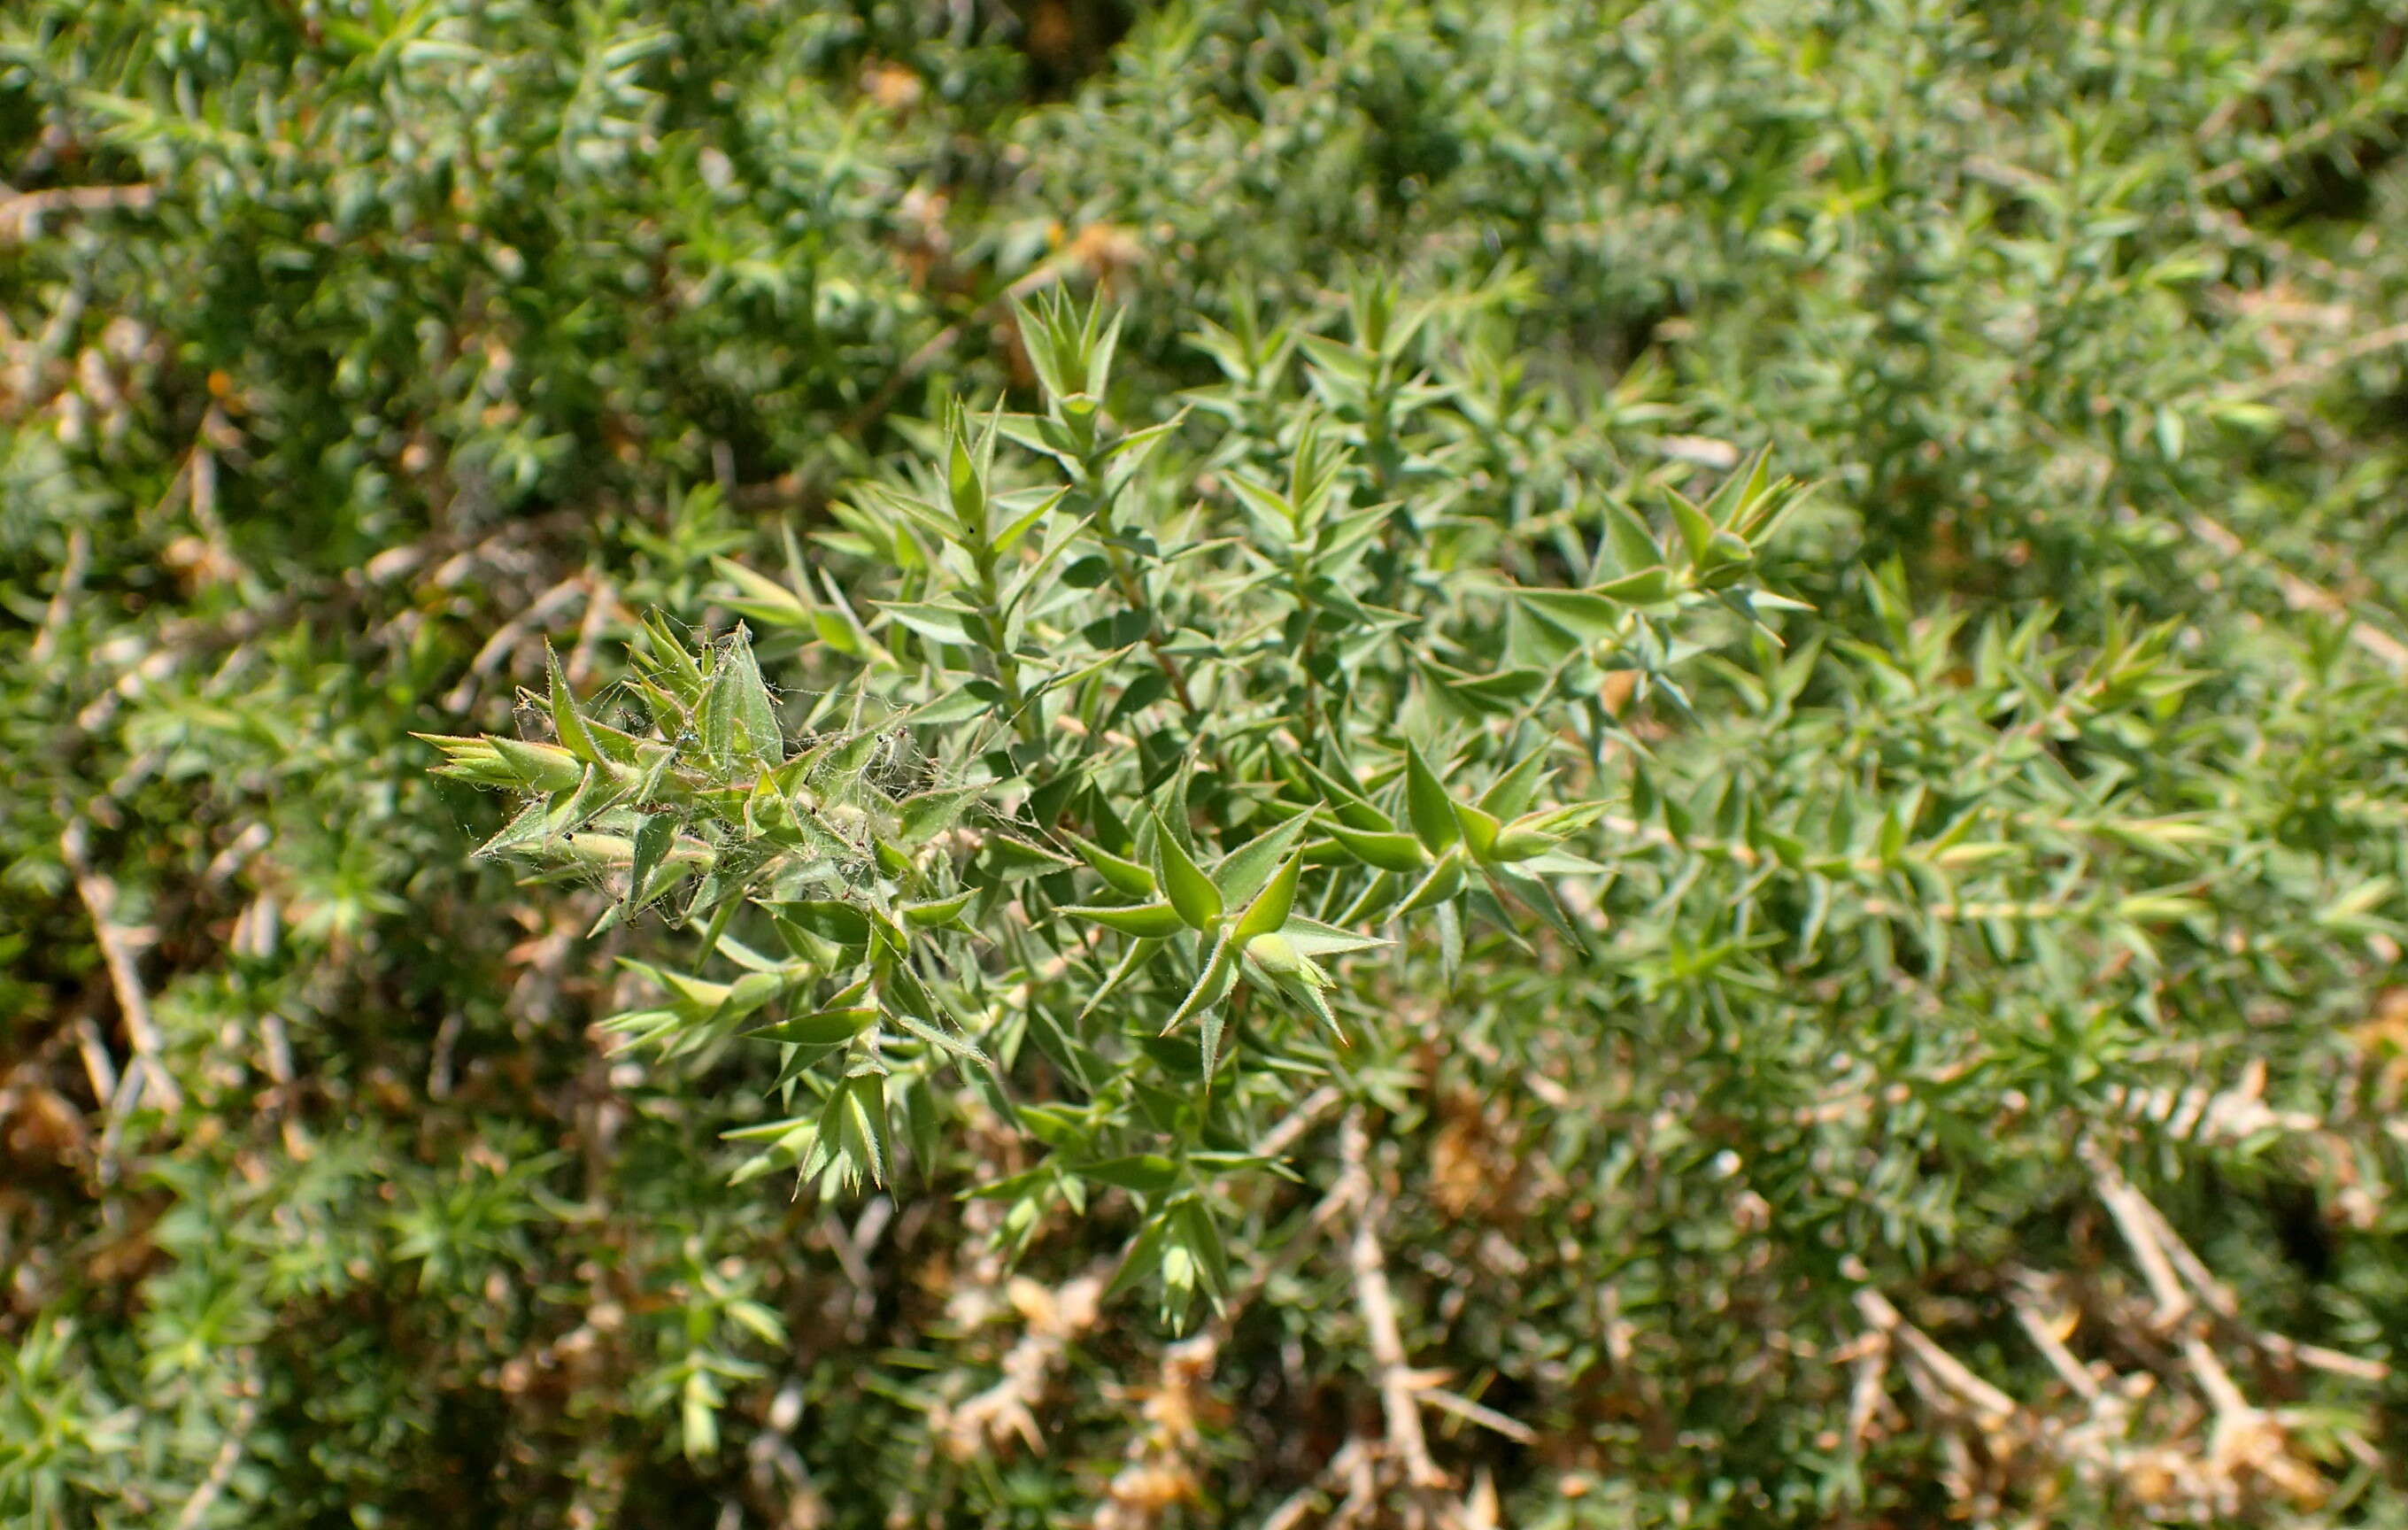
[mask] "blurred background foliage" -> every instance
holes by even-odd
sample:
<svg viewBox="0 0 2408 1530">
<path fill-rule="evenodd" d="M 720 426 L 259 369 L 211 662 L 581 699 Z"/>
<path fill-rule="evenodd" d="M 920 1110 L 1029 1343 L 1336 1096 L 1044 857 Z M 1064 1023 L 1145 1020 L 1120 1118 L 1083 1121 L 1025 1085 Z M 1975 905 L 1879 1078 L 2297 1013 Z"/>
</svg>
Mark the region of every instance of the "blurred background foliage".
<svg viewBox="0 0 2408 1530">
<path fill-rule="evenodd" d="M 1404 1523 L 2406 1523 L 2398 1347 L 2408 1327 L 2408 987 L 2400 969 L 2408 792 L 2406 11 L 2394 3 L 1426 0 L 783 4 L 21 0 L 0 21 L 0 1515 L 36 1525 Z M 595 1023 L 629 1001 L 610 959 L 672 946 L 656 923 L 584 939 L 603 894 L 526 889 L 469 853 L 506 806 L 429 778 L 412 732 L 506 734 L 552 638 L 576 686 L 609 682 L 645 609 L 722 631 L 795 533 L 828 601 L 889 592 L 892 571 L 841 509 L 918 461 L 951 399 L 1035 408 L 1038 379 L 1011 304 L 1057 287 L 1126 306 L 1110 407 L 1131 428 L 1194 408 L 1167 484 L 1215 503 L 1214 473 L 1283 474 L 1308 399 L 1348 424 L 1362 496 L 1435 507 L 1437 574 L 1499 564 L 1533 583 L 1574 583 L 1596 494 L 1703 493 L 1757 446 L 1817 487 L 1753 577 L 1815 609 L 1783 650 L 1719 630 L 1637 653 L 1597 694 L 1633 748 L 1607 771 L 1588 940 L 1474 945 L 1451 990 L 1416 956 L 1381 1004 L 1363 1094 L 1283 1143 L 1305 1184 L 1249 1193 L 1242 1253 L 1266 1278 L 1198 1349 L 1104 1282 L 1134 1223 L 1111 1203 L 1030 1229 L 964 1192 L 1021 1165 L 1011 1143 L 955 1132 L 866 1199 L 730 1181 L 765 1069 L 670 1070 L 613 1054 Z M 1362 1245 L 1314 1209 L 1377 1207 L 1410 1377 L 1358 1309 Z M 1363 394 L 1361 294 L 1379 277 L 1427 320 Z M 1389 1384 L 1422 1390 L 1438 1481 L 1401 1478 Z M 780 684 L 823 677 L 829 640 L 765 651 Z M 1425 691 L 1494 666 L 1496 653 L 1432 649 Z M 1496 723 L 1475 684 L 1454 724 Z"/>
</svg>

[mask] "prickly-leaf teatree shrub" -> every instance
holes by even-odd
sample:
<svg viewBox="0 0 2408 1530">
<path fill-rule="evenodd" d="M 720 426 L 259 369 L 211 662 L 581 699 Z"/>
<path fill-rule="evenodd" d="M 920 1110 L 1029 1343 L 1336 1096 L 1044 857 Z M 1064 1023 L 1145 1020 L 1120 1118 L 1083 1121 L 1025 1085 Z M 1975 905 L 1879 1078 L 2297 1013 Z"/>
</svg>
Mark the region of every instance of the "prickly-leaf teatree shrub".
<svg viewBox="0 0 2408 1530">
<path fill-rule="evenodd" d="M 735 1046 L 774 1056 L 774 1118 L 727 1134 L 752 1148 L 735 1179 L 792 1167 L 825 1195 L 940 1169 L 964 1126 L 1027 1136 L 1042 1161 L 975 1186 L 1021 1238 L 1116 1190 L 1141 1210 L 1111 1288 L 1153 1279 L 1168 1323 L 1250 1276 L 1226 1236 L 1241 1177 L 1280 1165 L 1255 1139 L 1317 1089 L 1372 1100 L 1401 1043 L 1393 1007 L 1417 982 L 1440 999 L 1470 950 L 1535 961 L 1530 932 L 1581 943 L 1598 922 L 1593 894 L 1567 901 L 1559 880 L 1606 872 L 1582 853 L 1608 804 L 1581 794 L 1630 737 L 1616 714 L 1672 682 L 1650 670 L 1712 623 L 1776 646 L 1775 614 L 1801 608 L 1750 586 L 1756 554 L 1799 493 L 1757 457 L 1700 505 L 1667 489 L 1661 527 L 1608 495 L 1568 504 L 1545 560 L 1426 491 L 1446 472 L 1409 360 L 1426 314 L 1375 280 L 1358 287 L 1348 343 L 1313 342 L 1315 394 L 1256 422 L 1214 393 L 1186 415 L 1131 430 L 1106 409 L 1120 317 L 1054 297 L 1020 316 L 1043 412 L 951 412 L 925 471 L 864 488 L 812 547 L 790 537 L 781 578 L 722 558 L 732 630 L 689 636 L 659 615 L 641 623 L 625 680 L 580 700 L 552 655 L 534 736 L 435 737 L 450 778 L 524 794 L 526 803 L 480 851 L 609 889 L 591 937 L 656 909 L 692 939 L 673 961 L 624 960 L 648 1001 L 605 1022 L 625 1044 L 703 1067 Z M 828 578 L 830 555 L 886 569 L 877 583 Z M 1246 376 L 1244 343 L 1220 335 L 1234 379 Z"/>
<path fill-rule="evenodd" d="M 1433 0 L 690 1 L 20 0 L 0 7 L 0 1523 L 69 1528 L 1254 1526 L 2407 1525 L 2408 946 L 2408 38 L 2396 0 Z"/>
</svg>

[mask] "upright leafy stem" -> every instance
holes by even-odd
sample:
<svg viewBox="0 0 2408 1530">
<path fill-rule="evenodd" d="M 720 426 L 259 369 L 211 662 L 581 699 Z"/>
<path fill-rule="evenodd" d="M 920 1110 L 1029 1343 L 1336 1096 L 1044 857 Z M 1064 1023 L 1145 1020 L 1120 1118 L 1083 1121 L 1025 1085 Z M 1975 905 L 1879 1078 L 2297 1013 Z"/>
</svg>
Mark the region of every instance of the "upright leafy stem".
<svg viewBox="0 0 2408 1530">
<path fill-rule="evenodd" d="M 1187 1161 L 1239 1129 L 1237 1113 L 1347 1061 L 1383 1024 L 1378 970 L 1347 959 L 1397 941 L 1432 948 L 1451 973 L 1478 926 L 1519 941 L 1532 914 L 1558 939 L 1583 939 L 1553 880 L 1599 869 L 1570 850 L 1598 806 L 1533 807 L 1551 751 L 1537 722 L 1567 703 L 1569 662 L 1607 660 L 1636 612 L 1659 622 L 1736 587 L 1783 490 L 1752 466 L 1706 509 L 1672 508 L 1684 556 L 1617 569 L 1586 591 L 1398 581 L 1371 552 L 1400 524 L 1398 440 L 1433 394 L 1392 385 L 1426 315 L 1398 317 L 1379 283 L 1358 294 L 1354 351 L 1306 336 L 1307 381 L 1387 465 L 1357 476 L 1309 415 L 1293 435 L 1282 490 L 1236 470 L 1207 486 L 1215 443 L 1182 415 L 1125 431 L 1108 408 L 1118 317 L 1052 295 L 1019 317 L 1044 397 L 1040 414 L 948 412 L 926 468 L 863 486 L 819 541 L 825 555 L 894 548 L 896 589 L 864 627 L 827 633 L 799 556 L 786 582 L 724 562 L 734 602 L 768 629 L 792 634 L 791 661 L 853 696 L 853 722 L 787 739 L 746 627 L 688 649 L 652 622 L 633 659 L 651 727 L 612 733 L 572 701 L 555 664 L 546 713 L 554 740 L 442 739 L 445 775 L 527 793 L 531 804 L 488 851 L 612 881 L 612 922 L 656 904 L 708 934 L 697 970 L 639 965 L 663 998 L 609 1022 L 631 1041 L 698 1056 L 741 1033 L 779 1047 L 778 1091 L 796 1113 L 744 1135 L 762 1145 L 741 1172 L 789 1165 L 829 1189 L 887 1182 L 906 1155 L 889 1127 L 896 1112 L 940 1118 L 1032 1092 L 1100 1110 L 1084 1137 L 1094 1152 Z M 1488 648 L 1500 602 L 1522 607 L 1560 652 L 1535 689 L 1505 671 L 1517 708 L 1503 730 L 1465 733 L 1450 688 L 1488 684 L 1477 671 L 1412 678 L 1433 634 L 1464 653 Z M 1111 1180 L 1058 1153 L 1017 1192 L 1038 1207 Z M 1326 636 L 1351 683 L 1296 701 L 1293 651 Z M 1152 1233 L 1191 1256 L 1208 1199 Z M 1273 1001 L 1231 1029 L 1239 980 Z M 926 760 L 918 779 L 897 778 L 890 755 L 902 740 Z M 982 1041 L 978 1029 L 1038 1040 L 1034 1054 Z M 1184 1060 L 1158 1046 L 1193 1030 Z"/>
</svg>

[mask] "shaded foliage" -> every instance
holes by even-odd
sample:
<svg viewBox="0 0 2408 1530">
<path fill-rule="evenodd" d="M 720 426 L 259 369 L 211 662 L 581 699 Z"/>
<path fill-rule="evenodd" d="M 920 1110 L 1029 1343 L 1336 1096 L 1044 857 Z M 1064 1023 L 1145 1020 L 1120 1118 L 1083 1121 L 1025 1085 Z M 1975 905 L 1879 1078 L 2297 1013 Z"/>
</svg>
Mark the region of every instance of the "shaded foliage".
<svg viewBox="0 0 2408 1530">
<path fill-rule="evenodd" d="M 34 2 L 0 17 L 0 1510 L 32 1523 L 1033 1524 L 2401 1521 L 2402 934 L 2401 168 L 2403 17 L 2373 0 L 2280 5 L 1181 4 L 1163 7 Z"/>
</svg>

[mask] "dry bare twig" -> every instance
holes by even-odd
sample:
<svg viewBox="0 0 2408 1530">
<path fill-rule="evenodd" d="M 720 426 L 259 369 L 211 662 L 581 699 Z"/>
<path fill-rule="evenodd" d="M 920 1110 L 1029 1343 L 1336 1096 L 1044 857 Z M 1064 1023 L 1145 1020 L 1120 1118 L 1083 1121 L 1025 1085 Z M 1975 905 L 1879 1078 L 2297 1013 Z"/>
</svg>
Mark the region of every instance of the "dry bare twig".
<svg viewBox="0 0 2408 1530">
<path fill-rule="evenodd" d="M 0 242 L 22 242 L 39 237 L 41 219 L 53 212 L 86 212 L 118 210 L 147 210 L 158 199 L 159 188 L 149 184 L 128 184 L 60 187 L 9 194 L 0 200 Z"/>
<path fill-rule="evenodd" d="M 2228 559 L 2255 561 L 2266 567 L 2273 576 L 2287 606 L 2296 610 L 2308 610 L 2337 618 L 2349 618 L 2349 608 L 2341 597 L 2261 556 L 2256 555 L 2237 535 L 2204 514 L 2193 512 L 2185 519 L 2193 535 Z M 2396 673 L 2408 674 L 2408 645 L 2361 620 L 2350 620 L 2349 639 Z"/>
<path fill-rule="evenodd" d="M 1430 1458 L 1419 1413 L 1419 1397 L 1430 1383 L 1411 1367 L 1400 1333 L 1379 1231 L 1387 1206 L 1374 1186 L 1368 1163 L 1369 1140 L 1359 1108 L 1348 1115 L 1341 1130 L 1343 1174 L 1357 1223 L 1348 1251 L 1356 1301 L 1372 1354 L 1390 1449 L 1404 1467 L 1409 1486 L 1422 1491 L 1444 1488 L 1449 1480 Z"/>
<path fill-rule="evenodd" d="M 192 1530 L 205 1523 L 211 1508 L 222 1494 L 241 1460 L 259 1414 L 256 1379 L 246 1379 L 246 1394 L 238 1405 L 236 1415 L 207 1476 L 184 1505 L 173 1523 L 174 1530 Z"/>
<path fill-rule="evenodd" d="M 127 1070 L 127 1080 L 141 1080 L 137 1088 L 120 1088 L 111 1101 L 111 1117 L 122 1116 L 147 1092 L 169 1111 L 181 1107 L 182 1094 L 162 1061 L 162 1042 L 136 965 L 136 933 L 114 921 L 118 890 L 114 881 L 93 868 L 89 858 L 89 827 L 81 816 L 71 817 L 60 837 L 61 853 L 93 922 L 105 965 L 135 1057 L 135 1065 Z"/>
</svg>

